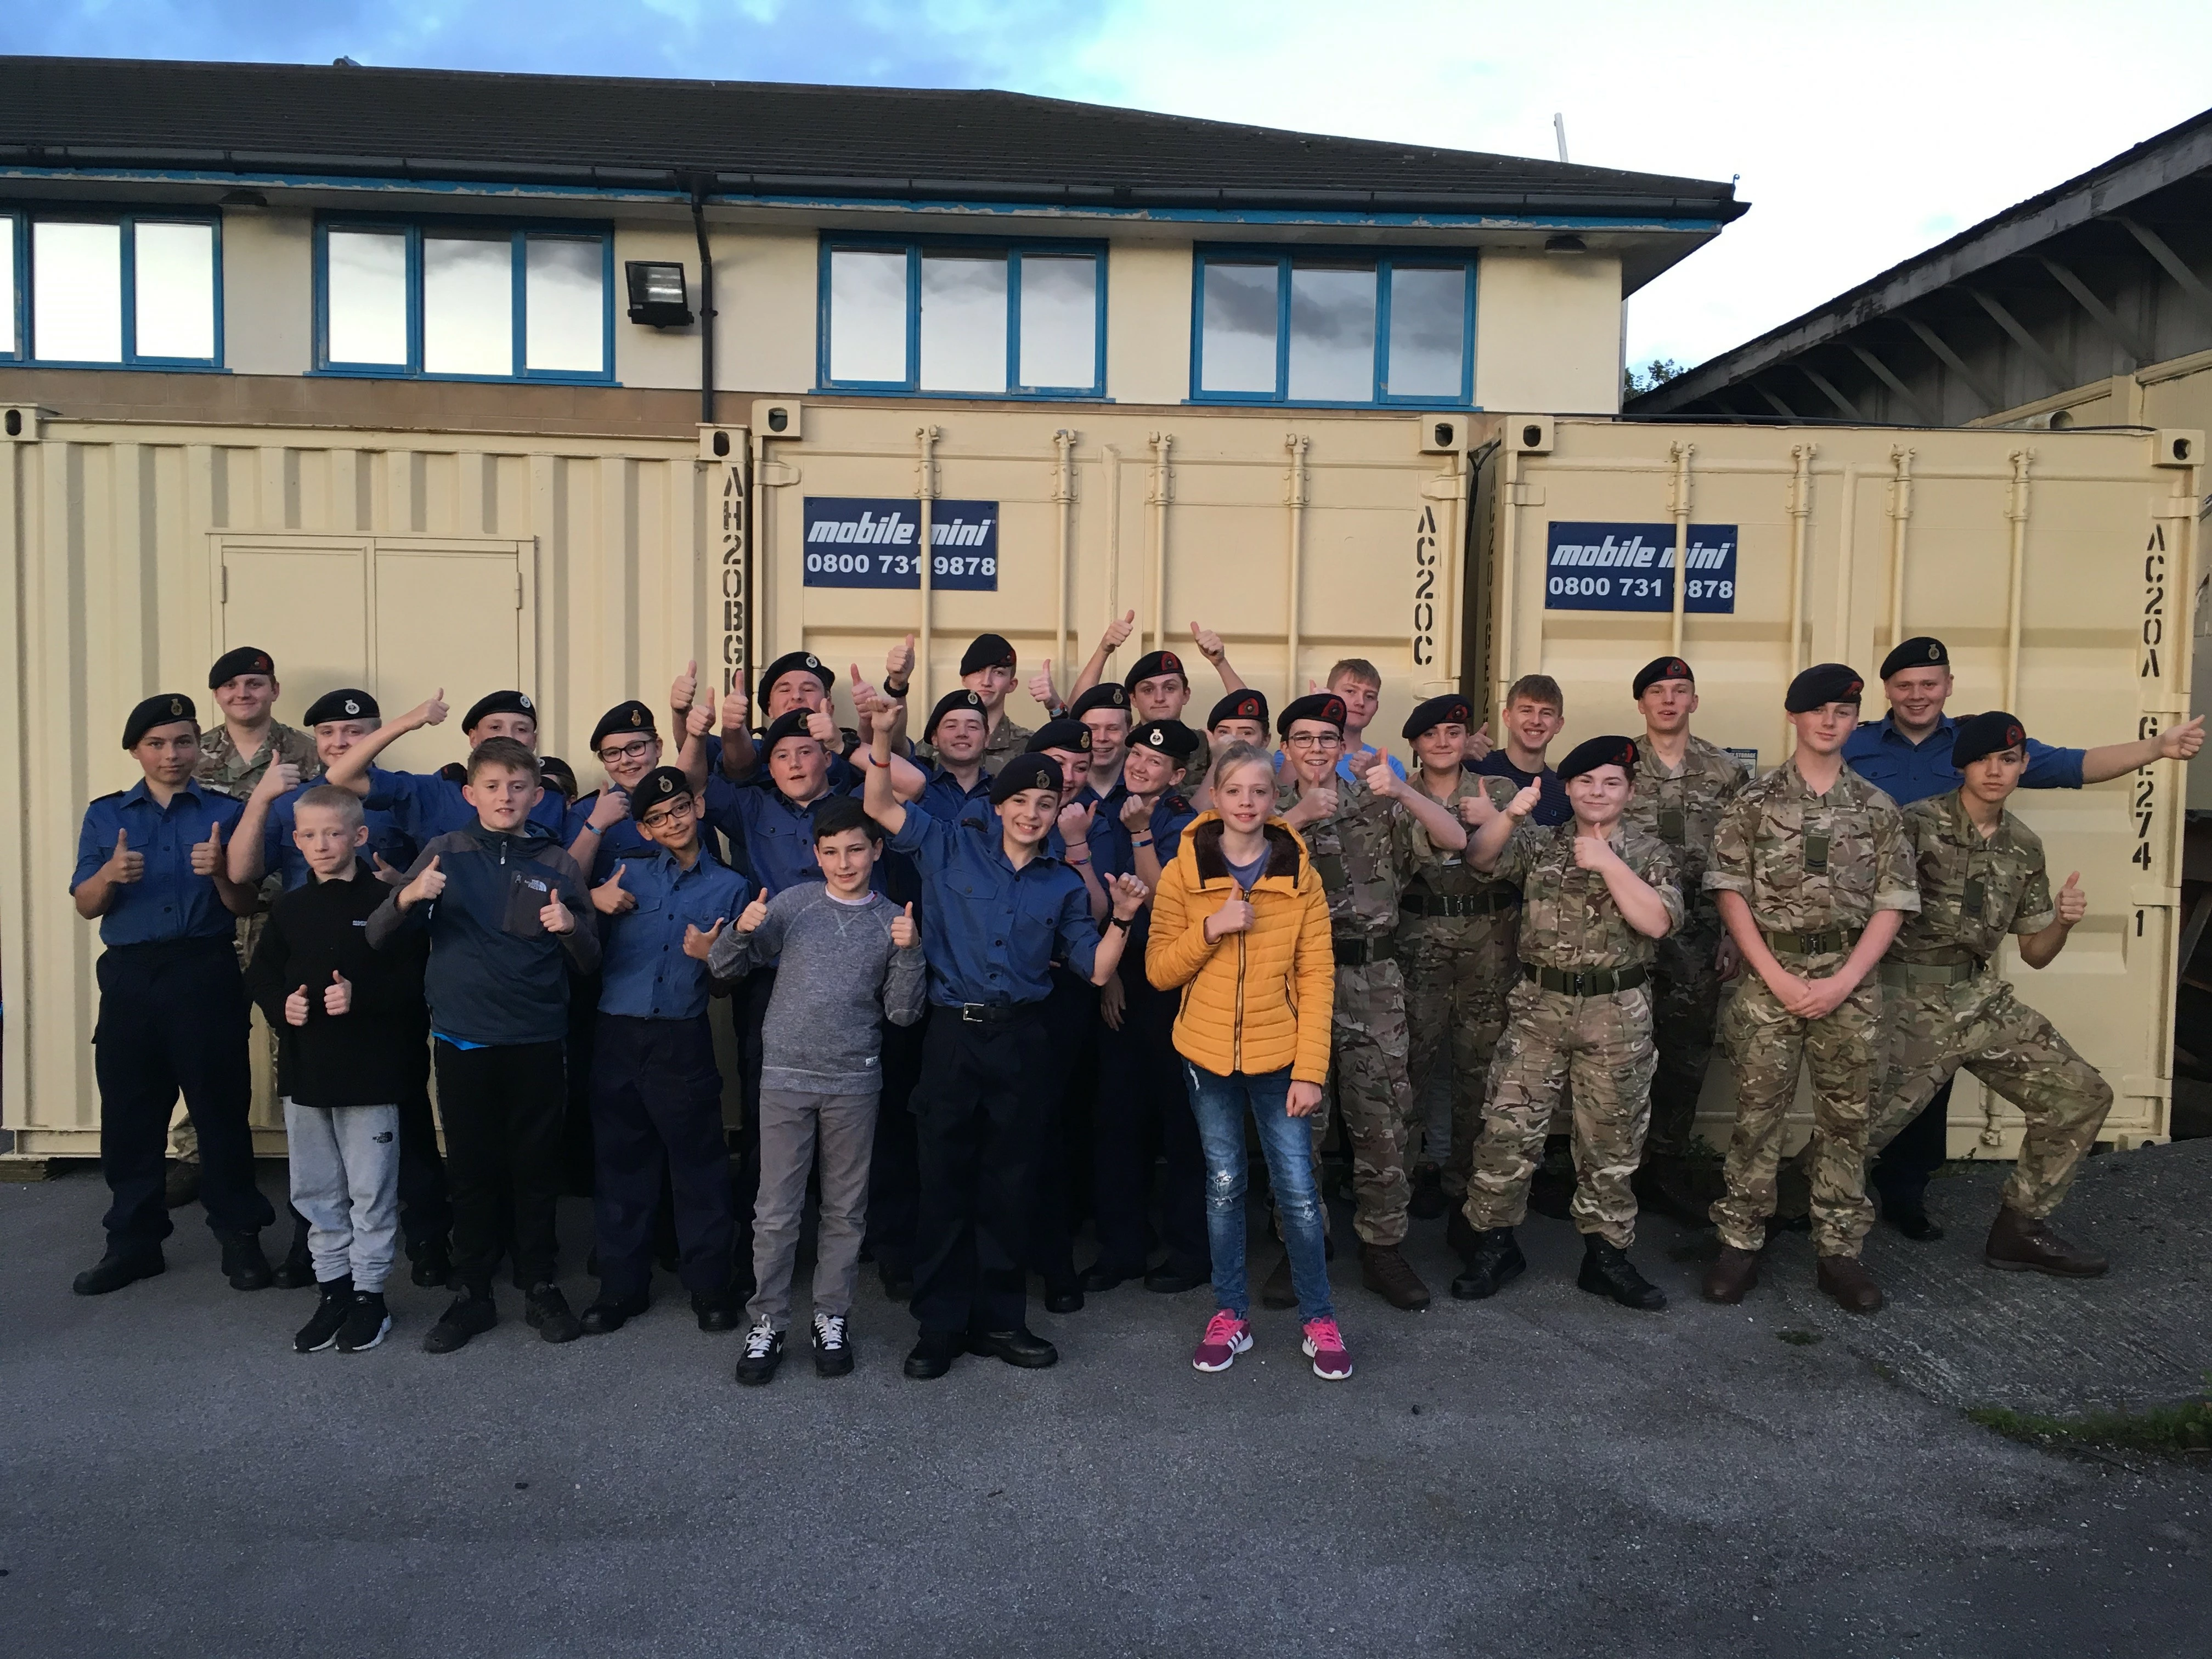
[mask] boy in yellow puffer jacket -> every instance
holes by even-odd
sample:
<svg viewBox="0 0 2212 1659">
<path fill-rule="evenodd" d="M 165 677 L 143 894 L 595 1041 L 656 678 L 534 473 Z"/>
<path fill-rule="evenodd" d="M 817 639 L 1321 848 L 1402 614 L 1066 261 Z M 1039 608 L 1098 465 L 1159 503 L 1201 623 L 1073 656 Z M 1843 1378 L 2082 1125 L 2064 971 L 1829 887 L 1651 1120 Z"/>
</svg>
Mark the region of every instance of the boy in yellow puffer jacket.
<svg viewBox="0 0 2212 1659">
<path fill-rule="evenodd" d="M 1273 763 L 1263 750 L 1238 742 L 1216 757 L 1208 781 L 1213 808 L 1190 825 L 1156 893 L 1145 969 L 1156 988 L 1182 992 L 1173 1032 L 1206 1158 L 1208 1231 L 1218 1308 L 1192 1358 L 1197 1370 L 1222 1371 L 1249 1347 L 1244 1120 L 1248 1109 L 1257 1126 L 1286 1242 L 1308 1354 L 1317 1376 L 1334 1381 L 1350 1376 L 1352 1365 L 1334 1319 L 1327 1279 L 1321 1200 L 1313 1176 L 1309 1118 L 1321 1106 L 1328 1064 L 1335 966 L 1325 894 L 1302 842 L 1274 813 Z"/>
</svg>

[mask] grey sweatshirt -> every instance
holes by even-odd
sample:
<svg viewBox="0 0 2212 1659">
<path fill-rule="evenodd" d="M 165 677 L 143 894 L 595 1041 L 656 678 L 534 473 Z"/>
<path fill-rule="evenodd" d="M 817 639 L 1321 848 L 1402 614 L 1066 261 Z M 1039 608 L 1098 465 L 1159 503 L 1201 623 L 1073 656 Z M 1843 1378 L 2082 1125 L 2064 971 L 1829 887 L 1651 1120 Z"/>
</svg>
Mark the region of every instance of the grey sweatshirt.
<svg viewBox="0 0 2212 1659">
<path fill-rule="evenodd" d="M 881 1090 L 879 1014 L 902 1026 L 915 1024 L 924 1006 L 925 962 L 921 943 L 900 951 L 890 943 L 890 926 L 901 911 L 880 894 L 871 893 L 866 904 L 840 902 L 817 880 L 786 888 L 769 900 L 765 920 L 751 934 L 729 930 L 718 939 L 708 959 L 709 971 L 718 978 L 733 978 L 764 964 L 777 963 L 776 979 L 763 1025 L 763 1088 L 811 1094 L 869 1094 Z"/>
</svg>

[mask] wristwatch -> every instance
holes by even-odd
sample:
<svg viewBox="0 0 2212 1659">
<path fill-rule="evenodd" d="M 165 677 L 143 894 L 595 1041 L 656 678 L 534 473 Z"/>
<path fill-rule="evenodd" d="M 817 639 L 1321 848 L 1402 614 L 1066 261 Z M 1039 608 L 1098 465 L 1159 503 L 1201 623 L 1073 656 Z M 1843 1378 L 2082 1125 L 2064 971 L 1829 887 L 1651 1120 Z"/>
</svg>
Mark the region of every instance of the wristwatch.
<svg viewBox="0 0 2212 1659">
<path fill-rule="evenodd" d="M 1109 926 L 1121 929 L 1126 933 L 1132 927 L 1132 919 L 1122 917 L 1116 914 L 1109 914 L 1108 920 Z"/>
</svg>

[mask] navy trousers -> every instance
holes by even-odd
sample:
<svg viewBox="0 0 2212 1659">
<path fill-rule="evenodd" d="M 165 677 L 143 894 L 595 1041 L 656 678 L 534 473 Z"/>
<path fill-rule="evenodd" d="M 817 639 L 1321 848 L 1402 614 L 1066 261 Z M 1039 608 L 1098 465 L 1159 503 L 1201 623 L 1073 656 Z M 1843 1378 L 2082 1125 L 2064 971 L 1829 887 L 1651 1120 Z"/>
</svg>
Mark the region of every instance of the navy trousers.
<svg viewBox="0 0 2212 1659">
<path fill-rule="evenodd" d="M 652 1267 L 656 1219 L 664 1188 L 672 1195 L 681 1281 L 694 1294 L 714 1295 L 729 1286 L 735 1241 L 734 1209 L 721 1111 L 721 1085 L 707 1018 L 663 1020 L 601 1014 L 598 1017 L 591 1081 L 595 1173 L 594 1218 L 602 1294 L 627 1297 L 647 1289 Z"/>
</svg>

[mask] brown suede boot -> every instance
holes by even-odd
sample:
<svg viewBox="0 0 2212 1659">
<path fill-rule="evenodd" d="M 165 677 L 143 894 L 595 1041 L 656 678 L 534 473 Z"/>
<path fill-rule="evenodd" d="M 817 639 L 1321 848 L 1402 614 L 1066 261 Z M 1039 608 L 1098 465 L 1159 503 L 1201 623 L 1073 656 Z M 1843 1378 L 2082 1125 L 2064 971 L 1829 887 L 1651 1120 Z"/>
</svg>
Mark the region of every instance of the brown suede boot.
<svg viewBox="0 0 2212 1659">
<path fill-rule="evenodd" d="M 1396 1246 L 1361 1245 L 1362 1285 L 1401 1310 L 1420 1310 L 1429 1306 L 1431 1293 Z"/>
<path fill-rule="evenodd" d="M 2094 1278 L 2106 1273 L 2109 1264 L 2106 1256 L 2080 1248 L 2051 1231 L 2041 1219 L 2027 1217 L 2008 1206 L 2001 1207 L 1984 1244 L 1984 1260 L 1990 1267 L 2005 1271 L 2034 1271 L 2063 1278 Z"/>
<path fill-rule="evenodd" d="M 1759 1253 L 1723 1245 L 1718 1258 L 1705 1274 L 1701 1294 L 1710 1302 L 1729 1305 L 1739 1304 L 1759 1280 L 1760 1263 Z"/>
<path fill-rule="evenodd" d="M 1848 1312 L 1871 1313 L 1883 1306 L 1884 1296 L 1874 1279 L 1856 1257 L 1820 1256 L 1817 1264 L 1817 1285 Z"/>
</svg>

